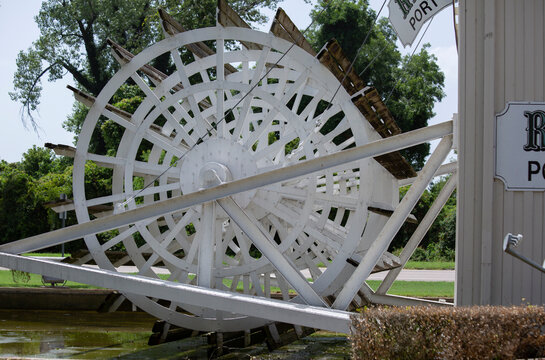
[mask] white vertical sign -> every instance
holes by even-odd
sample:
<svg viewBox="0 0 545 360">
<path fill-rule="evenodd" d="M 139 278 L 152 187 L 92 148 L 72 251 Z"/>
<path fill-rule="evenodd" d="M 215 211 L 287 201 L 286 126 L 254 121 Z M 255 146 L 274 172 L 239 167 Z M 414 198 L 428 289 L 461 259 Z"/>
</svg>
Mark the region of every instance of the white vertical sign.
<svg viewBox="0 0 545 360">
<path fill-rule="evenodd" d="M 404 46 L 411 45 L 417 36 L 423 24 L 437 13 L 446 7 L 452 4 L 452 0 L 390 0 L 388 5 L 389 9 L 389 19 L 399 38 Z"/>
</svg>

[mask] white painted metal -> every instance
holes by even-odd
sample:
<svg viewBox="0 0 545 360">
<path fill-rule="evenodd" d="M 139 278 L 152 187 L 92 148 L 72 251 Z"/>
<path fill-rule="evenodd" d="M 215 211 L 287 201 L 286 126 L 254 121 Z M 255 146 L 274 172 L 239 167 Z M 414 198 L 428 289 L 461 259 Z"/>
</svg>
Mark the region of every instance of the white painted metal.
<svg viewBox="0 0 545 360">
<path fill-rule="evenodd" d="M 304 326 L 344 333 L 350 333 L 351 313 L 337 310 L 311 306 L 303 306 L 299 304 L 271 299 L 261 298 L 219 290 L 190 285 L 135 275 L 129 277 L 113 271 L 83 267 L 26 257 L 5 253 L 0 253 L 0 266 L 22 271 L 39 272 L 64 279 L 109 288 L 113 288 L 128 292 L 137 292 L 148 297 L 159 297 L 166 300 L 177 302 L 181 299 L 188 304 L 221 310 L 227 312 L 236 312 L 266 319 L 270 322 L 275 321 L 298 324 Z"/>
<path fill-rule="evenodd" d="M 291 262 L 279 252 L 275 246 L 273 245 L 274 241 L 264 229 L 257 225 L 258 221 L 254 217 L 253 221 L 231 198 L 218 199 L 219 204 L 229 216 L 241 229 L 250 239 L 257 248 L 295 289 L 307 304 L 317 306 L 327 306 L 320 296 L 315 292 L 307 281 Z"/>
<path fill-rule="evenodd" d="M 299 177 L 339 165 L 348 164 L 362 158 L 370 157 L 394 151 L 442 137 L 452 133 L 452 122 L 445 122 L 439 124 L 405 133 L 333 154 L 302 162 L 246 178 L 241 179 L 207 189 L 155 203 L 153 207 L 142 207 L 117 214 L 107 218 L 101 218 L 88 222 L 68 227 L 6 244 L 0 246 L 0 251 L 12 253 L 20 253 L 37 250 L 79 238 L 87 234 L 94 234 L 147 219 L 160 216 L 198 204 L 282 181 Z M 119 197 L 108 196 L 104 198 L 104 202 L 109 202 Z"/>
<path fill-rule="evenodd" d="M 446 302 L 429 300 L 412 298 L 408 297 L 392 295 L 388 295 L 378 294 L 372 291 L 372 289 L 366 284 L 360 289 L 367 301 L 377 304 L 392 306 L 451 306 L 453 305 Z"/>
<path fill-rule="evenodd" d="M 196 241 L 199 241 L 198 267 L 197 274 L 198 285 L 203 287 L 212 288 L 213 276 L 214 244 L 216 238 L 215 233 L 216 228 L 215 224 L 216 214 L 216 204 L 213 200 L 212 202 L 207 202 L 202 205 L 202 209 L 201 228 L 196 237 Z"/>
<path fill-rule="evenodd" d="M 450 197 L 456 186 L 457 182 L 457 174 L 454 172 L 444 186 L 424 217 L 420 222 L 417 228 L 413 233 L 399 256 L 401 262 L 401 266 L 395 269 L 390 270 L 376 291 L 377 294 L 381 295 L 385 295 L 397 277 L 412 255 L 417 246 L 418 246 L 429 229 Z"/>
<path fill-rule="evenodd" d="M 334 76 L 306 52 L 296 47 L 285 54 L 292 44 L 273 36 L 248 29 L 217 27 L 176 34 L 145 50 L 123 66 L 106 86 L 91 108 L 79 138 L 74 165 L 74 205 L 80 223 L 91 223 L 92 232 L 80 230 L 98 265 L 111 270 L 122 263 L 109 263 L 103 252 L 122 245 L 141 273 L 155 277 L 152 265 L 162 262 L 171 273 L 171 280 L 236 291 L 260 297 L 269 297 L 273 291 L 279 291 L 286 302 L 292 288 L 311 304 L 325 304 L 301 274 L 303 270 L 310 271 L 315 282 L 335 281 L 338 264 L 343 264 L 358 245 L 363 229 L 376 231 L 377 224 L 366 223 L 369 185 L 363 193 L 357 187 L 377 181 L 395 187 L 396 179 L 373 160 L 355 156 L 350 161 L 326 157 L 380 138 L 357 110 L 344 90 L 336 96 L 329 110 L 323 112 L 338 83 Z M 265 320 L 221 313 L 215 315 L 198 306 L 186 304 L 182 301 L 163 306 L 151 298 L 127 295 L 139 307 L 174 324 L 200 330 L 220 328 L 224 331 L 242 330 L 263 325 Z M 129 119 L 121 119 L 104 110 L 113 93 L 129 80 L 137 83 L 145 99 Z M 102 115 L 120 125 L 123 134 L 114 157 L 91 153 L 88 145 Z M 90 159 L 111 165 L 113 192 L 86 197 L 84 166 Z M 138 69 L 163 53 L 170 54 L 176 68 L 165 80 L 152 86 Z M 194 60 L 181 59 L 179 50 L 195 41 L 214 41 L 217 54 Z M 218 174 L 224 166 L 231 178 L 219 179 L 228 183 L 210 189 L 201 175 L 204 165 L 213 163 Z M 213 220 L 206 217 L 214 213 L 201 204 L 231 195 L 240 208 L 230 214 L 218 206 Z M 115 205 L 115 216 L 90 221 L 88 207 L 91 202 Z M 93 233 L 104 231 L 108 228 L 123 232 L 127 226 L 136 228 L 134 235 L 120 237 L 103 245 Z M 232 49 L 243 42 L 259 43 L 258 50 Z M 222 71 L 225 64 L 242 64 L 240 71 L 228 74 Z M 390 192 L 387 199 L 379 195 L 379 201 L 395 206 L 398 200 Z M 232 218 L 244 214 L 251 215 L 250 220 L 239 224 Z M 323 272 L 318 267 L 319 262 L 337 264 Z M 271 276 L 278 282 L 280 290 L 272 290 Z M 310 173 L 312 167 L 317 172 L 332 166 L 328 173 Z M 146 159 L 141 156 L 142 147 L 150 149 Z M 140 194 L 141 184 L 153 184 Z M 211 280 L 207 275 L 212 261 Z M 310 166 L 301 168 L 299 164 L 308 162 Z M 269 67 L 278 61 L 279 67 Z M 340 134 L 345 141 L 337 141 Z"/>
<path fill-rule="evenodd" d="M 533 260 L 526 257 L 515 251 L 514 248 L 518 246 L 522 240 L 523 235 L 519 234 L 515 236 L 515 235 L 508 233 L 504 239 L 503 246 L 504 251 L 509 254 L 517 258 L 536 269 L 545 274 L 545 267 L 541 264 L 538 263 Z M 542 263 L 545 264 L 545 262 Z"/>
<path fill-rule="evenodd" d="M 436 178 L 438 176 L 445 175 L 453 173 L 457 171 L 458 163 L 456 162 L 449 162 L 451 163 L 444 164 L 439 168 L 435 174 Z M 414 178 L 410 178 L 404 179 L 399 181 L 399 187 L 411 184 L 416 178 L 415 176 Z M 453 139 L 453 145 L 454 143 L 454 137 Z M 453 121 L 453 125 L 455 124 Z"/>
<path fill-rule="evenodd" d="M 290 43 L 267 34 L 248 29 L 214 27 L 178 34 L 155 44 L 125 63 L 93 103 L 80 135 L 74 161 L 73 193 L 78 225 L 0 246 L 0 252 L 17 253 L 35 250 L 83 237 L 95 262 L 103 269 L 95 272 L 26 261 L 20 257 L 0 255 L 0 260 L 24 270 L 66 274 L 65 278 L 90 283 L 119 290 L 138 307 L 171 324 L 202 331 L 238 331 L 263 326 L 274 320 L 314 327 L 347 331 L 346 313 L 302 306 L 299 312 L 291 301 L 326 307 L 323 297 L 340 293 L 335 304 L 345 309 L 373 268 L 442 161 L 438 160 L 451 144 L 452 121 L 383 139 L 359 112 L 344 89 L 333 95 L 339 84 L 334 75 L 306 52 Z M 398 204 L 398 181 L 371 157 L 384 154 L 446 136 L 391 218 L 367 211 L 374 203 L 393 210 Z M 133 114 L 118 115 L 108 104 L 117 90 L 127 84 L 137 84 L 144 98 Z M 90 143 L 106 118 L 120 135 L 117 149 L 111 154 L 93 154 Z M 93 164 L 111 170 L 112 193 L 89 194 L 85 168 Z M 162 81 L 147 79 L 140 69 L 162 54 L 170 55 L 176 68 Z M 186 45 L 200 41 L 214 41 L 217 54 L 191 60 L 182 59 L 180 53 Z M 116 268 L 130 261 L 136 265 L 139 277 L 115 273 Z M 110 204 L 113 209 L 91 221 L 89 206 Z M 106 253 L 121 247 L 128 255 L 113 264 Z M 171 273 L 167 282 L 157 280 L 159 265 Z M 227 74 L 224 70 L 226 64 L 241 64 L 239 71 Z M 275 290 L 283 300 L 280 304 L 269 299 Z M 249 42 L 261 45 L 252 51 L 240 45 Z M 354 261 L 361 263 L 350 278 Z M 330 326 L 324 322 L 341 314 Z M 290 301 L 293 289 L 299 295 Z M 303 271 L 311 276 L 310 282 L 303 275 Z M 313 313 L 318 319 L 308 320 Z"/>
<path fill-rule="evenodd" d="M 425 165 L 417 179 L 412 185 L 376 239 L 366 253 L 362 261 L 348 280 L 338 295 L 332 307 L 339 309 L 347 309 L 350 303 L 369 275 L 377 261 L 387 249 L 390 243 L 422 194 L 425 189 L 429 184 L 435 173 L 450 151 L 452 144 L 452 134 L 443 138 L 438 146 Z"/>
</svg>

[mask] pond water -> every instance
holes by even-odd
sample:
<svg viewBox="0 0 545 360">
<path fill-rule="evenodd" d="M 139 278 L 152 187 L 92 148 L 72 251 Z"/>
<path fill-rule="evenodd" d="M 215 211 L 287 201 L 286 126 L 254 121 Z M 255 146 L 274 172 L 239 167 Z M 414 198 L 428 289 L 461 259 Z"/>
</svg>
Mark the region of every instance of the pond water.
<svg viewBox="0 0 545 360">
<path fill-rule="evenodd" d="M 131 353 L 148 347 L 147 342 L 155 319 L 147 314 L 139 312 L 120 312 L 112 314 L 106 314 L 94 312 L 44 311 L 34 311 L 0 310 L 0 357 L 7 357 L 78 358 L 83 359 L 109 358 Z"/>
<path fill-rule="evenodd" d="M 94 312 L 0 310 L 0 358 L 33 358 L 108 359 L 112 358 L 133 359 L 209 359 L 212 349 L 207 344 L 206 337 L 202 336 L 155 346 L 148 346 L 147 344 L 155 318 L 141 312 L 98 313 Z M 258 359 L 350 359 L 350 344 L 345 335 L 320 332 L 270 353 L 263 344 L 239 350 L 235 350 L 219 358 L 224 359 Z"/>
</svg>

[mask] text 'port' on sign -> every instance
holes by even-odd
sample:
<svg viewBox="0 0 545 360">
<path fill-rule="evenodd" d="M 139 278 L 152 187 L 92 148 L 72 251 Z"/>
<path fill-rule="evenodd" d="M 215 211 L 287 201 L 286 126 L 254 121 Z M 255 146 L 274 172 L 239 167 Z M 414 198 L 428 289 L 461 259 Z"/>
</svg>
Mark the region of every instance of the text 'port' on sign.
<svg viewBox="0 0 545 360">
<path fill-rule="evenodd" d="M 423 24 L 430 19 L 437 13 L 446 7 L 452 4 L 452 0 L 390 0 L 388 5 L 389 9 L 389 19 L 397 34 L 400 40 L 404 46 L 411 45 L 417 36 Z"/>
</svg>

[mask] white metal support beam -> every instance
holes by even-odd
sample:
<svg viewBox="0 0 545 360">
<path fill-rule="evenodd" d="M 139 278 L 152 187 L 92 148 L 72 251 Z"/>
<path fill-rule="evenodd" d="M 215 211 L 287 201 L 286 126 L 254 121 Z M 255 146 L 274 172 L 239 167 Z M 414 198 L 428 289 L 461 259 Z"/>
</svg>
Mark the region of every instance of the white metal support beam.
<svg viewBox="0 0 545 360">
<path fill-rule="evenodd" d="M 232 198 L 228 197 L 223 199 L 219 199 L 218 203 L 229 216 L 252 241 L 259 250 L 294 288 L 307 304 L 317 306 L 322 306 L 327 307 L 327 305 L 318 294 L 314 291 L 309 283 L 302 275 L 274 245 L 272 239 L 263 232 L 235 202 Z"/>
<path fill-rule="evenodd" d="M 212 202 L 203 203 L 202 208 L 202 212 L 201 227 L 197 233 L 199 237 L 198 267 L 197 274 L 197 282 L 199 286 L 210 288 L 213 281 L 212 274 L 214 255 L 214 243 L 216 238 L 215 233 L 216 203 L 213 200 Z"/>
<path fill-rule="evenodd" d="M 63 279 L 117 290 L 197 306 L 276 321 L 284 322 L 309 327 L 344 333 L 350 333 L 351 313 L 342 311 L 298 304 L 289 302 L 206 288 L 135 275 L 130 275 L 107 270 L 90 268 L 61 263 L 58 263 L 0 252 L 0 266 L 12 269 L 41 274 Z"/>
<path fill-rule="evenodd" d="M 438 146 L 427 162 L 417 179 L 411 186 L 384 227 L 375 240 L 370 246 L 363 259 L 338 295 L 332 307 L 338 309 L 347 309 L 350 303 L 356 294 L 370 274 L 378 260 L 387 249 L 393 238 L 396 234 L 430 182 L 437 170 L 448 154 L 452 146 L 452 134 L 443 138 Z"/>
<path fill-rule="evenodd" d="M 9 243 L 0 246 L 0 251 L 11 253 L 20 253 L 42 249 L 80 238 L 86 235 L 99 233 L 131 224 L 149 218 L 157 217 L 183 209 L 190 206 L 214 200 L 238 193 L 317 172 L 342 164 L 349 163 L 361 159 L 388 153 L 416 145 L 451 134 L 453 130 L 452 120 L 435 125 L 379 140 L 357 147 L 332 154 L 301 162 L 295 164 L 231 182 L 178 197 L 173 198 L 111 216 L 96 219 L 86 223 L 79 224 Z"/>
<path fill-rule="evenodd" d="M 458 162 L 456 161 L 457 162 L 452 162 L 441 165 L 435 174 L 435 177 L 450 174 L 456 172 L 458 167 Z M 398 183 L 400 187 L 412 184 L 416 179 L 418 175 L 418 173 L 416 177 L 415 177 L 404 179 L 399 180 Z"/>
<path fill-rule="evenodd" d="M 391 295 L 385 295 L 373 293 L 372 289 L 365 283 L 363 287 L 360 289 L 363 294 L 367 300 L 375 304 L 378 304 L 392 306 L 452 306 L 452 304 L 444 302 L 428 300 L 414 298 L 401 296 Z"/>
<path fill-rule="evenodd" d="M 430 227 L 433 223 L 452 193 L 456 187 L 457 181 L 457 175 L 455 172 L 449 179 L 428 211 L 408 241 L 399 257 L 401 261 L 401 266 L 397 268 L 390 270 L 385 278 L 380 285 L 375 294 L 385 295 L 386 294 L 413 253 L 416 248 L 420 243 Z"/>
</svg>

